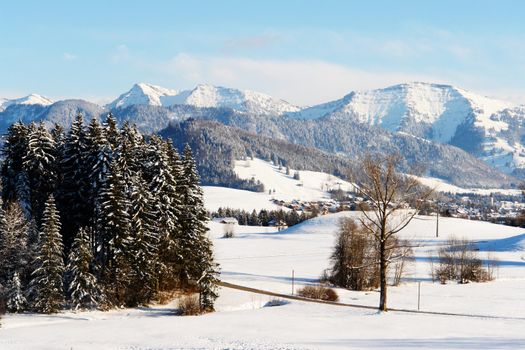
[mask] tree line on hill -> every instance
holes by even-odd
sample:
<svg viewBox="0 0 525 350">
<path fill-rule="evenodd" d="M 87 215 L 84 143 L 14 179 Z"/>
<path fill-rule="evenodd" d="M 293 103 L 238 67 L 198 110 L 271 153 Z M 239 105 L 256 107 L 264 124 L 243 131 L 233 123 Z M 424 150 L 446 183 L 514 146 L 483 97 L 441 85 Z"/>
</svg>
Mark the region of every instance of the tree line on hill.
<svg viewBox="0 0 525 350">
<path fill-rule="evenodd" d="M 293 210 L 287 211 L 281 210 L 271 210 L 261 209 L 258 213 L 255 209 L 250 213 L 249 211 L 238 209 L 224 208 L 220 208 L 215 212 L 210 213 L 210 218 L 235 218 L 240 225 L 255 226 L 269 226 L 272 221 L 276 223 L 284 223 L 289 227 L 300 223 L 313 217 L 313 216 L 303 212 L 300 214 Z"/>
<path fill-rule="evenodd" d="M 2 152 L 4 158 L 1 169 L 2 201 L 0 208 L 0 307 L 12 312 L 28 310 L 46 313 L 56 312 L 65 307 L 76 309 L 146 305 L 168 291 L 199 292 L 201 311 L 213 311 L 219 271 L 213 257 L 212 244 L 206 234 L 207 215 L 203 203 L 203 195 L 194 157 L 189 146 L 185 147 L 181 157 L 172 143 L 157 136 L 146 137 L 126 122 L 120 129 L 110 113 L 102 125 L 94 118 L 86 126 L 80 113 L 66 133 L 58 124 L 49 132 L 43 124 L 13 124 L 8 130 Z"/>
<path fill-rule="evenodd" d="M 347 158 L 327 153 L 311 147 L 306 147 L 282 140 L 270 138 L 225 125 L 213 120 L 189 119 L 185 121 L 173 123 L 167 128 L 160 132 L 161 136 L 172 139 L 176 147 L 182 147 L 185 143 L 189 144 L 194 152 L 203 185 L 214 186 L 222 186 L 259 192 L 265 192 L 264 185 L 255 179 L 240 179 L 233 170 L 236 160 L 256 157 L 286 168 L 301 170 L 321 171 L 341 177 L 346 178 L 349 168 L 353 167 L 354 162 Z M 298 178 L 298 173 L 293 175 Z"/>
</svg>

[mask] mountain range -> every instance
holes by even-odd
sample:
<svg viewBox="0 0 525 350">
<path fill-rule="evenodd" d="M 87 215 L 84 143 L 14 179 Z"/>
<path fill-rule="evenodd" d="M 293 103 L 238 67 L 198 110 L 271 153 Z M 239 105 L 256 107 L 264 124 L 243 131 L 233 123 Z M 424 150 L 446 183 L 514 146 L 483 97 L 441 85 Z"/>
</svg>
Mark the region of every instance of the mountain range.
<svg viewBox="0 0 525 350">
<path fill-rule="evenodd" d="M 0 99 L 0 131 L 4 132 L 11 123 L 18 120 L 26 122 L 42 121 L 48 124 L 59 123 L 67 126 L 79 111 L 87 118 L 99 118 L 111 111 L 120 122 L 129 121 L 136 124 L 144 132 L 158 132 L 173 124 L 180 123 L 188 119 L 202 119 L 211 120 L 261 136 L 318 149 L 324 152 L 354 158 L 367 151 L 400 151 L 409 163 L 425 163 L 431 176 L 439 177 L 456 184 L 488 186 L 516 184 L 525 174 L 525 107 L 479 95 L 466 90 L 448 85 L 414 82 L 373 90 L 351 92 L 340 99 L 312 106 L 300 107 L 262 93 L 202 84 L 191 90 L 174 90 L 140 82 L 110 103 L 102 106 L 82 100 L 68 100 L 56 101 L 34 94 L 18 99 Z M 434 163 L 446 160 L 449 170 L 442 164 L 438 166 Z M 475 168 L 474 175 L 468 177 L 468 171 Z M 453 171 L 464 167 L 467 171 Z"/>
</svg>

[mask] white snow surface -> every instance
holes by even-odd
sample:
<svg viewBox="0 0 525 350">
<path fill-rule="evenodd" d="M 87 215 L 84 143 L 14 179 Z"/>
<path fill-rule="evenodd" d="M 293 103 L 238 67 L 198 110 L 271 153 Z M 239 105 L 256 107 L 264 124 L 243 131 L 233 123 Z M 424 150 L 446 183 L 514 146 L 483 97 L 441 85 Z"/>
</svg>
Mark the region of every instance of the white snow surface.
<svg viewBox="0 0 525 350">
<path fill-rule="evenodd" d="M 233 109 L 238 111 L 251 113 L 258 115 L 280 115 L 286 112 L 297 112 L 300 108 L 292 105 L 285 101 L 272 98 L 271 96 L 262 93 L 245 90 L 241 90 L 204 84 L 200 84 L 192 90 L 175 90 L 145 83 L 138 83 L 133 86 L 131 90 L 121 95 L 115 100 L 106 106 L 109 108 L 125 107 L 132 105 L 141 105 L 168 106 L 180 104 L 185 104 L 197 107 L 224 107 Z"/>
<path fill-rule="evenodd" d="M 450 184 L 445 181 L 441 179 L 429 177 L 421 177 L 410 175 L 418 179 L 419 182 L 424 185 L 434 189 L 435 191 L 442 192 L 446 192 L 454 194 L 462 193 L 469 194 L 489 195 L 492 193 L 497 193 L 507 195 L 519 195 L 523 192 L 518 189 L 503 189 L 493 188 L 489 189 L 483 188 L 464 188 L 460 187 Z"/>
<path fill-rule="evenodd" d="M 265 209 L 270 210 L 278 210 L 280 207 L 271 202 L 271 197 L 267 192 L 261 193 L 243 190 L 234 189 L 222 187 L 208 186 L 203 186 L 205 206 L 208 211 L 216 211 L 220 208 L 230 208 L 247 210 L 248 211 Z"/>
<path fill-rule="evenodd" d="M 435 218 L 419 216 L 400 235 L 419 247 L 415 249 L 416 262 L 410 267 L 409 275 L 401 286 L 389 288 L 389 306 L 397 308 L 417 309 L 417 282 L 421 282 L 421 310 L 484 315 L 492 317 L 468 317 L 401 313 L 397 312 L 379 313 L 375 311 L 293 301 L 274 307 L 263 307 L 272 297 L 222 288 L 216 306 L 218 311 L 204 316 L 184 317 L 174 315 L 175 301 L 167 305 L 102 312 L 65 312 L 55 315 L 40 315 L 28 314 L 3 316 L 0 332 L 0 349 L 21 349 L 308 349 L 516 349 L 525 347 L 523 331 L 525 324 L 525 230 L 482 222 L 448 218 L 440 218 L 440 238 L 435 238 Z M 229 282 L 288 294 L 292 292 L 291 271 L 295 272 L 295 290 L 306 284 L 315 283 L 322 271 L 329 266 L 329 256 L 334 243 L 338 221 L 343 217 L 354 217 L 357 212 L 344 212 L 316 218 L 277 233 L 272 228 L 237 226 L 234 238 L 222 239 L 222 224 L 210 222 L 210 236 L 214 241 L 216 257 L 222 268 L 222 279 Z M 429 258 L 451 233 L 478 241 L 482 257 L 490 250 L 501 262 L 497 278 L 494 282 L 461 285 L 431 283 Z M 377 306 L 378 295 L 377 291 L 359 292 L 336 289 L 342 302 Z"/>
<path fill-rule="evenodd" d="M 24 97 L 14 99 L 10 99 L 0 98 L 0 112 L 7 108 L 11 105 L 41 105 L 46 106 L 54 103 L 54 101 L 46 97 L 36 94 L 31 94 Z"/>
<path fill-rule="evenodd" d="M 239 160 L 235 162 L 234 172 L 242 179 L 255 179 L 264 184 L 265 192 L 258 192 L 211 186 L 203 186 L 206 210 L 215 211 L 220 207 L 225 208 L 243 209 L 248 211 L 265 209 L 270 210 L 278 210 L 283 207 L 274 204 L 272 200 L 290 201 L 294 200 L 313 201 L 330 201 L 329 189 L 338 189 L 349 190 L 353 187 L 350 183 L 332 175 L 323 172 L 305 171 L 299 171 L 300 180 L 293 179 L 295 169 L 290 169 L 290 175 L 286 175 L 286 167 L 280 168 L 269 162 L 257 158 L 246 160 Z"/>
<path fill-rule="evenodd" d="M 453 137 L 457 127 L 471 115 L 475 117 L 475 125 L 480 126 L 487 130 L 500 130 L 506 128 L 506 124 L 489 118 L 496 112 L 515 105 L 511 103 L 475 94 L 469 91 L 451 86 L 419 82 L 412 82 L 379 89 L 353 92 L 339 100 L 307 108 L 293 115 L 302 118 L 317 118 L 329 115 L 335 118 L 346 118 L 350 116 L 361 122 L 373 125 L 379 125 L 390 131 L 398 131 L 406 120 L 412 119 L 419 123 L 424 123 L 432 125 L 433 139 L 440 142 L 448 142 Z"/>
<path fill-rule="evenodd" d="M 296 170 L 290 168 L 290 175 L 286 175 L 286 166 L 279 170 L 279 167 L 260 159 L 235 161 L 234 172 L 242 179 L 253 179 L 258 180 L 264 184 L 266 192 L 272 190 L 271 197 L 280 200 L 290 201 L 295 199 L 306 201 L 326 201 L 330 200 L 330 195 L 328 191 L 334 189 L 351 190 L 353 186 L 348 182 L 337 177 L 323 172 L 307 171 L 299 170 L 299 180 L 295 180 L 293 177 Z"/>
</svg>

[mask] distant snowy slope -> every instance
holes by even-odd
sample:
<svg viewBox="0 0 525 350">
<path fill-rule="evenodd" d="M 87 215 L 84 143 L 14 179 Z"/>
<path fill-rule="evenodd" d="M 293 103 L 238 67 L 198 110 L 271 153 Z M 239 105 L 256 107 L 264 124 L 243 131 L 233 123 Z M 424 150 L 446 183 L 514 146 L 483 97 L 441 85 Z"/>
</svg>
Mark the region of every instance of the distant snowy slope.
<svg viewBox="0 0 525 350">
<path fill-rule="evenodd" d="M 405 131 L 420 136 L 425 136 L 433 140 L 441 142 L 449 142 L 455 134 L 457 127 L 469 117 L 475 117 L 475 125 L 488 129 L 493 128 L 497 129 L 504 128 L 505 124 L 489 119 L 493 113 L 514 105 L 510 103 L 488 98 L 453 86 L 416 82 L 397 85 L 381 89 L 353 92 L 339 100 L 307 108 L 293 116 L 298 117 L 311 118 L 327 116 L 334 118 L 348 118 L 372 125 L 378 125 L 390 131 Z"/>
<path fill-rule="evenodd" d="M 299 180 L 295 180 L 293 177 L 295 171 L 291 168 L 290 175 L 286 175 L 286 167 L 281 169 L 268 162 L 255 158 L 254 160 L 236 161 L 234 170 L 239 177 L 243 179 L 254 179 L 259 181 L 264 184 L 266 192 L 272 191 L 271 197 L 281 200 L 292 200 L 296 199 L 305 201 L 330 200 L 329 190 L 336 189 L 351 190 L 352 186 L 350 183 L 327 173 L 310 171 L 298 171 L 299 175 Z"/>
<path fill-rule="evenodd" d="M 464 188 L 453 185 L 444 181 L 440 179 L 429 177 L 423 177 L 413 176 L 416 178 L 424 185 L 435 189 L 435 191 L 440 192 L 457 194 L 468 193 L 483 195 L 489 195 L 492 193 L 498 193 L 508 195 L 512 195 L 514 196 L 519 195 L 523 192 L 518 189 L 508 189 L 486 188 Z"/>
<path fill-rule="evenodd" d="M 207 210 L 212 211 L 216 211 L 220 208 L 231 208 L 245 210 L 249 211 L 256 210 L 258 211 L 262 209 L 273 210 L 281 209 L 271 201 L 271 197 L 267 192 L 261 193 L 254 192 L 223 187 L 209 186 L 203 186 L 204 194 L 204 203 Z"/>
<path fill-rule="evenodd" d="M 257 115 L 280 115 L 287 112 L 295 112 L 300 110 L 300 108 L 292 105 L 285 101 L 273 98 L 270 96 L 262 93 L 245 90 L 241 90 L 204 84 L 200 84 L 192 90 L 185 90 L 181 91 L 168 89 L 154 85 L 143 83 L 138 83 L 133 86 L 131 90 L 121 95 L 114 101 L 106 106 L 110 109 L 117 108 L 124 108 L 131 105 L 137 105 L 168 106 L 184 104 L 199 107 L 230 108 L 237 111 L 249 113 Z"/>
<path fill-rule="evenodd" d="M 39 105 L 46 106 L 52 104 L 53 102 L 52 100 L 46 97 L 36 94 L 31 94 L 22 98 L 12 99 L 8 99 L 0 98 L 0 112 L 3 111 L 12 105 Z"/>
<path fill-rule="evenodd" d="M 311 171 L 299 171 L 300 180 L 293 180 L 294 169 L 291 169 L 291 175 L 286 175 L 286 168 L 280 169 L 268 162 L 255 158 L 254 160 L 236 161 L 234 171 L 242 179 L 254 179 L 262 182 L 265 187 L 265 192 L 254 192 L 223 187 L 209 186 L 204 186 L 205 205 L 208 210 L 215 211 L 220 207 L 227 208 L 243 209 L 248 211 L 265 209 L 276 210 L 283 208 L 273 203 L 273 199 L 289 201 L 293 200 L 308 201 L 327 201 L 331 199 L 328 190 L 340 188 L 344 190 L 351 190 L 352 184 L 326 173 Z"/>
<path fill-rule="evenodd" d="M 515 168 L 525 168 L 525 145 L 521 142 L 525 125 L 525 107 L 473 93 L 467 90 L 448 85 L 414 82 L 379 89 L 353 92 L 338 100 L 306 108 L 299 112 L 287 114 L 291 117 L 302 119 L 326 119 L 352 121 L 380 127 L 392 132 L 399 132 L 459 147 L 498 169 L 506 173 L 513 173 Z"/>
</svg>

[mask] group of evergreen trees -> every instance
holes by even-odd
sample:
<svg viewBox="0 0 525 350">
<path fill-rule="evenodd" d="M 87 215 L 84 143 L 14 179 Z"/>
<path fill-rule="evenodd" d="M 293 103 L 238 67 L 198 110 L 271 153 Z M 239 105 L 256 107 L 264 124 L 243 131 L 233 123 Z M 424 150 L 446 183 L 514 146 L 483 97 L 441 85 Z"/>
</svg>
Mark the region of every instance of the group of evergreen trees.
<svg viewBox="0 0 525 350">
<path fill-rule="evenodd" d="M 0 303 L 10 311 L 17 312 L 27 309 L 46 313 L 55 312 L 68 305 L 74 309 L 148 304 L 161 292 L 181 289 L 199 292 L 202 310 L 210 311 L 217 296 L 218 266 L 214 263 L 212 245 L 206 234 L 206 213 L 194 158 L 189 147 L 185 148 L 181 158 L 172 143 L 155 136 L 145 137 L 133 126 L 125 124 L 119 129 L 111 113 L 102 125 L 94 118 L 86 127 L 82 115 L 78 115 L 67 133 L 58 125 L 49 132 L 43 124 L 13 124 L 6 134 L 1 172 L 3 203 L 0 207 Z"/>
<path fill-rule="evenodd" d="M 210 218 L 217 218 L 232 217 L 237 219 L 239 225 L 258 226 L 269 226 L 271 221 L 280 222 L 284 222 L 288 226 L 293 226 L 313 217 L 303 212 L 299 214 L 294 210 L 289 211 L 277 210 L 267 210 L 263 209 L 258 212 L 254 209 L 251 213 L 245 210 L 226 208 L 219 208 L 218 211 L 210 213 Z"/>
</svg>

